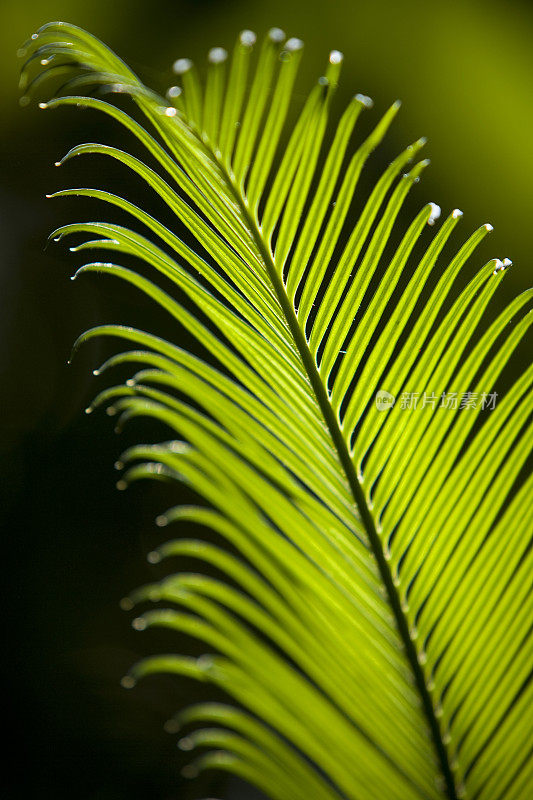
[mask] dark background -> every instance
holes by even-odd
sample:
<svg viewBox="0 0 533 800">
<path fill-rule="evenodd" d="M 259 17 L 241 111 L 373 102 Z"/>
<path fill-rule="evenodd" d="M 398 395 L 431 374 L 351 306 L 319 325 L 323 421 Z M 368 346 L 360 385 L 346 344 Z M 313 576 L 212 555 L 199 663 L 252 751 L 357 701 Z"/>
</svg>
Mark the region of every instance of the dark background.
<svg viewBox="0 0 533 800">
<path fill-rule="evenodd" d="M 429 200 L 440 203 L 445 215 L 456 205 L 464 210 L 463 235 L 489 220 L 496 228 L 479 253 L 475 268 L 494 256 L 514 260 L 492 312 L 531 283 L 532 151 L 533 16 L 529 4 L 488 0 L 431 4 L 417 0 L 268 2 L 116 1 L 0 0 L 1 121 L 0 236 L 1 508 L 3 523 L 5 652 L 9 678 L 3 685 L 8 709 L 4 724 L 14 751 L 3 773 L 10 785 L 7 796 L 87 800 L 169 800 L 217 796 L 253 798 L 252 791 L 209 775 L 192 785 L 179 774 L 188 759 L 176 749 L 176 737 L 163 733 L 162 724 L 178 708 L 201 697 L 201 690 L 192 683 L 156 678 L 127 693 L 118 686 L 121 677 L 138 657 L 157 649 L 194 652 L 193 644 L 133 633 L 117 601 L 132 588 L 157 576 L 144 555 L 166 535 L 153 524 L 155 515 L 177 501 L 176 492 L 154 485 L 136 485 L 124 494 L 116 492 L 113 462 L 128 443 L 156 440 L 160 432 L 140 422 L 116 438 L 111 420 L 100 412 L 88 418 L 81 412 L 107 380 L 90 374 L 113 350 L 113 342 L 96 342 L 82 350 L 71 367 L 65 366 L 72 343 L 81 330 L 103 321 L 138 325 L 183 343 L 183 334 L 127 287 L 90 276 L 71 285 L 67 277 L 83 260 L 57 245 L 44 246 L 48 233 L 62 222 L 110 216 L 89 201 L 45 201 L 44 194 L 65 186 L 88 185 L 114 188 L 158 213 L 157 201 L 144 198 L 137 182 L 97 159 L 56 169 L 51 165 L 78 141 L 94 141 L 128 145 L 112 125 L 94 114 L 67 109 L 46 113 L 18 107 L 16 49 L 41 23 L 63 18 L 87 28 L 107 42 L 154 88 L 164 91 L 171 81 L 170 64 L 180 55 L 201 59 L 213 44 L 230 48 L 237 32 L 246 26 L 262 34 L 274 24 L 304 39 L 307 46 L 295 104 L 322 70 L 331 47 L 346 53 L 340 100 L 360 90 L 376 99 L 374 119 L 398 96 L 405 102 L 376 167 L 423 133 L 429 137 L 427 153 L 433 160 L 412 200 L 416 209 Z M 526 351 L 520 350 L 510 371 L 518 371 Z"/>
</svg>

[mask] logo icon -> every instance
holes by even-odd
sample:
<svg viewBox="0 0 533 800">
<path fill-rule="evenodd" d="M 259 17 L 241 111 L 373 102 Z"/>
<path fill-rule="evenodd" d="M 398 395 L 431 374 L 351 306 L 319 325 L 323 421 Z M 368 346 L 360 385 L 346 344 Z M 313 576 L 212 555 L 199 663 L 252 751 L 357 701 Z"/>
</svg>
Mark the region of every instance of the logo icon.
<svg viewBox="0 0 533 800">
<path fill-rule="evenodd" d="M 395 403 L 395 396 L 385 390 L 381 390 L 377 392 L 375 400 L 376 406 L 379 411 L 386 411 L 392 409 Z"/>
</svg>

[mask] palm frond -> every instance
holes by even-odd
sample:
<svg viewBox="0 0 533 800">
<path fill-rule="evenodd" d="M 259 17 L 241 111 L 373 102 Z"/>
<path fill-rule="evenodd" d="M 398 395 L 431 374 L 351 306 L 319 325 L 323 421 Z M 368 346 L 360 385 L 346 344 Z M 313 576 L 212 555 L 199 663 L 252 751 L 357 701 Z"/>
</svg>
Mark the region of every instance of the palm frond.
<svg viewBox="0 0 533 800">
<path fill-rule="evenodd" d="M 533 369 L 527 370 L 490 412 L 486 398 L 533 319 L 527 311 L 533 292 L 522 293 L 488 325 L 483 314 L 505 275 L 508 260 L 492 259 L 465 284 L 465 266 L 492 226 L 475 230 L 446 265 L 442 263 L 462 214 L 454 209 L 431 237 L 440 209 L 428 202 L 400 236 L 402 206 L 429 161 L 417 159 L 425 141 L 417 140 L 386 167 L 354 221 L 351 203 L 367 159 L 383 139 L 400 106 L 394 102 L 367 138 L 354 147 L 353 134 L 359 115 L 373 104 L 365 95 L 355 95 L 329 138 L 330 108 L 344 58 L 333 50 L 324 74 L 313 87 L 291 131 L 285 132 L 303 43 L 273 28 L 261 43 L 254 70 L 255 34 L 241 32 L 230 59 L 222 48 L 210 50 L 205 83 L 190 60 L 180 58 L 173 67 L 181 82 L 164 99 L 149 89 L 102 42 L 71 24 L 49 23 L 28 41 L 21 83 L 33 90 L 53 75 L 69 78 L 43 107 L 80 106 L 106 113 L 140 141 L 160 171 L 115 147 L 88 143 L 73 148 L 60 163 L 84 154 L 108 156 L 126 166 L 163 200 L 196 242 L 195 247 L 127 199 L 95 188 L 65 189 L 54 196 L 88 196 L 123 210 L 144 232 L 101 221 L 69 224 L 53 232 L 55 240 L 79 233 L 87 238 L 75 248 L 137 257 L 174 284 L 173 297 L 144 276 L 113 262 L 90 262 L 77 271 L 109 274 L 137 287 L 176 319 L 210 355 L 209 362 L 149 333 L 117 325 L 100 326 L 80 336 L 75 348 L 95 336 L 115 336 L 134 348 L 109 358 L 99 372 L 127 364 L 138 370 L 127 382 L 102 391 L 92 406 L 108 405 L 121 424 L 138 415 L 160 420 L 170 428 L 171 441 L 132 447 L 122 455 L 120 488 L 145 477 L 185 482 L 206 504 L 172 508 L 157 518 L 160 525 L 195 523 L 215 532 L 239 557 L 217 544 L 177 537 L 149 555 L 150 562 L 186 556 L 217 567 L 229 580 L 182 572 L 134 592 L 123 605 L 157 604 L 133 620 L 136 629 L 160 626 L 188 634 L 206 644 L 207 654 L 197 659 L 174 654 L 151 656 L 131 668 L 125 687 L 156 671 L 194 678 L 220 686 L 237 705 L 204 704 L 184 710 L 167 727 L 191 731 L 181 741 L 183 749 L 208 748 L 191 769 L 217 768 L 242 776 L 275 800 L 335 800 L 460 798 L 519 800 L 533 793 L 529 768 L 531 687 L 528 680 L 531 662 L 531 479 L 523 476 L 530 447 Z M 115 105 L 89 92 L 99 87 L 130 96 L 152 133 Z M 385 389 L 397 402 L 384 412 L 374 398 Z"/>
</svg>

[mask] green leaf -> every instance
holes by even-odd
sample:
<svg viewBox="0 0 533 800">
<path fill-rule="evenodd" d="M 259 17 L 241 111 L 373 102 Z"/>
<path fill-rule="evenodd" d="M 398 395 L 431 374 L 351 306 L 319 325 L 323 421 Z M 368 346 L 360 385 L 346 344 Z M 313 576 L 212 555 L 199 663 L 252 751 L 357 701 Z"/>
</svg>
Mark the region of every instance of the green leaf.
<svg viewBox="0 0 533 800">
<path fill-rule="evenodd" d="M 531 324 L 531 291 L 518 296 L 488 325 L 483 318 L 510 262 L 492 259 L 465 283 L 466 265 L 492 226 L 484 225 L 448 256 L 462 213 L 455 208 L 431 236 L 440 208 L 428 202 L 404 230 L 402 206 L 429 162 L 416 160 L 425 140 L 410 145 L 386 168 L 353 219 L 352 202 L 363 169 L 400 108 L 394 103 L 363 142 L 352 143 L 358 117 L 372 102 L 356 93 L 329 136 L 330 108 L 344 57 L 335 50 L 290 129 L 293 94 L 303 43 L 273 28 L 263 40 L 254 66 L 255 34 L 243 30 L 229 59 L 222 47 L 210 50 L 205 81 L 190 59 L 178 59 L 173 68 L 181 83 L 160 98 L 100 41 L 71 24 L 49 23 L 26 44 L 21 84 L 33 92 L 55 75 L 70 78 L 42 108 L 76 105 L 107 114 L 143 145 L 157 170 L 117 148 L 95 143 L 75 146 L 59 164 L 81 155 L 109 156 L 137 175 L 165 203 L 188 232 L 186 240 L 126 198 L 95 188 L 64 189 L 53 196 L 85 196 L 122 209 L 143 232 L 103 221 L 76 222 L 57 229 L 52 237 L 84 236 L 73 251 L 104 250 L 140 259 L 173 288 L 167 293 L 147 277 L 111 261 L 86 263 L 75 275 L 95 272 L 126 280 L 172 316 L 210 356 L 210 362 L 154 335 L 120 325 L 104 325 L 82 334 L 75 346 L 101 334 L 125 340 L 135 348 L 113 355 L 96 373 L 131 364 L 134 373 L 125 383 L 102 390 L 88 411 L 105 404 L 121 426 L 136 416 L 147 416 L 168 426 L 170 441 L 131 447 L 120 457 L 120 489 L 144 477 L 186 483 L 204 504 L 174 507 L 157 517 L 159 526 L 200 525 L 216 534 L 216 544 L 179 536 L 149 554 L 149 562 L 193 557 L 228 579 L 179 572 L 133 592 L 123 607 L 154 605 L 132 621 L 137 630 L 158 626 L 186 633 L 206 645 L 205 656 L 151 655 L 133 667 L 122 683 L 129 688 L 146 675 L 165 672 L 218 685 L 236 705 L 205 704 L 182 711 L 166 725 L 170 731 L 187 728 L 179 744 L 185 751 L 207 747 L 187 773 L 211 768 L 233 772 L 278 800 L 454 799 L 517 800 L 533 793 L 528 761 L 530 736 L 531 572 L 532 479 L 524 471 L 530 450 L 533 368 L 526 371 L 497 403 L 494 386 Z M 89 94 L 98 86 L 128 96 L 149 129 L 115 105 Z M 375 395 L 388 391 L 397 401 L 382 411 Z"/>
</svg>

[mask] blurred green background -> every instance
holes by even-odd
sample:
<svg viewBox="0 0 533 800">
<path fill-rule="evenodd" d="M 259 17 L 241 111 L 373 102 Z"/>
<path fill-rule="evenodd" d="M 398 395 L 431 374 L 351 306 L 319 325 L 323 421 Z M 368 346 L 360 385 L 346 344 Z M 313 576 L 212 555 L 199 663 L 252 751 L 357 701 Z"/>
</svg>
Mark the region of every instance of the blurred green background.
<svg viewBox="0 0 533 800">
<path fill-rule="evenodd" d="M 175 738 L 162 733 L 162 722 L 181 705 L 200 696 L 194 687 L 159 680 L 128 694 L 118 688 L 119 679 L 134 659 L 159 644 L 155 639 L 138 641 L 116 603 L 132 587 L 150 579 L 143 555 L 162 537 L 153 525 L 153 515 L 175 500 L 158 487 L 136 487 L 126 497 L 115 492 L 112 463 L 126 442 L 117 442 L 104 415 L 87 421 L 80 412 L 97 390 L 89 371 L 103 360 L 108 345 L 97 344 L 83 352 L 70 370 L 65 365 L 73 339 L 85 328 L 102 321 L 117 321 L 154 327 L 152 316 L 133 291 L 88 279 L 73 287 L 68 281 L 73 265 L 63 250 L 43 246 L 50 230 L 65 221 L 95 215 L 94 206 L 47 204 L 43 194 L 64 186 L 117 184 L 99 161 L 56 172 L 51 164 L 79 141 L 101 141 L 124 145 L 112 124 L 71 110 L 44 114 L 32 106 L 19 108 L 17 48 L 41 23 L 61 18 L 87 28 L 108 43 L 153 87 L 163 92 L 172 80 L 169 65 L 181 55 L 201 60 L 212 45 L 231 46 L 237 32 L 246 26 L 261 34 L 274 24 L 306 41 L 306 55 L 301 70 L 297 102 L 323 69 L 329 50 L 336 47 L 346 54 L 338 105 L 356 91 L 371 95 L 376 100 L 372 120 L 398 97 L 404 102 L 377 167 L 422 134 L 428 136 L 427 155 L 433 160 L 412 200 L 417 207 L 430 200 L 441 205 L 445 214 L 458 205 L 464 212 L 462 236 L 487 221 L 496 228 L 483 246 L 477 265 L 494 256 L 511 258 L 514 263 L 499 294 L 499 305 L 532 283 L 530 231 L 533 208 L 533 9 L 529 3 L 468 0 L 431 4 L 420 0 L 359 2 L 352 0 L 187 1 L 63 0 L 2 0 L 0 7 L 1 174 L 0 185 L 0 257 L 1 481 L 7 602 L 9 698 L 13 700 L 10 729 L 17 757 L 12 761 L 10 798 L 75 796 L 79 800 L 170 800 L 211 795 L 252 798 L 252 792 L 214 777 L 192 787 L 179 776 L 186 758 L 175 750 Z M 123 193 L 135 199 L 139 186 L 121 173 Z M 167 322 L 157 319 L 157 333 L 176 335 Z M 132 440 L 140 440 L 145 432 L 137 427 Z"/>
</svg>

